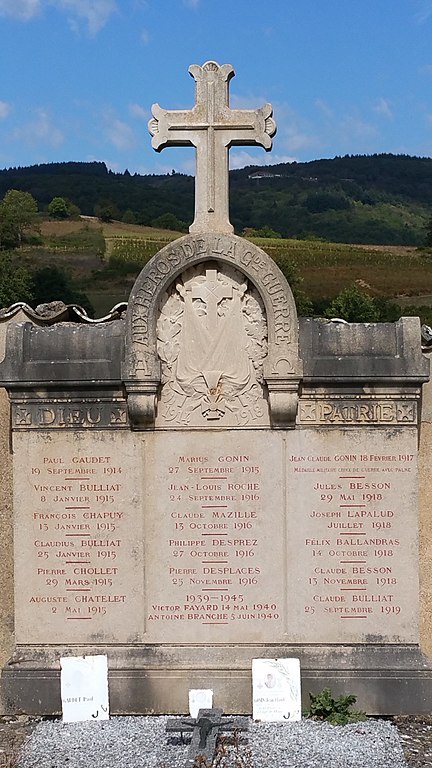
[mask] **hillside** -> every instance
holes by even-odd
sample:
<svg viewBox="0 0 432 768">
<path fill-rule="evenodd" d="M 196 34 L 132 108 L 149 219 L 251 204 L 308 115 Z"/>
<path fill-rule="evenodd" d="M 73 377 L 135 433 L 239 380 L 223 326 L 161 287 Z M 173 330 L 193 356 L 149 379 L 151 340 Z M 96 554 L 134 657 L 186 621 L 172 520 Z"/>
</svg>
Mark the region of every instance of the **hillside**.
<svg viewBox="0 0 432 768">
<path fill-rule="evenodd" d="M 36 302 L 62 299 L 68 302 L 82 303 L 80 292 L 86 294 L 96 316 L 103 316 L 118 302 L 127 300 L 136 276 L 151 256 L 182 233 L 116 222 L 102 224 L 95 219 L 60 222 L 45 220 L 41 223 L 41 240 L 39 245 L 29 245 L 10 253 L 13 269 L 23 268 L 38 279 L 39 291 Z M 421 314 L 423 322 L 432 323 L 432 253 L 407 246 L 368 246 L 289 239 L 252 238 L 254 242 L 270 254 L 284 273 L 293 288 L 299 309 L 304 314 L 323 314 L 327 303 L 347 288 L 355 286 L 375 300 L 395 303 L 394 307 L 384 317 L 389 320 L 404 314 Z"/>
<path fill-rule="evenodd" d="M 340 243 L 412 245 L 421 245 L 425 238 L 425 227 L 432 211 L 432 159 L 384 154 L 369 156 L 350 156 L 304 163 L 291 163 L 262 167 L 251 167 L 230 172 L 231 219 L 238 234 L 248 228 L 255 230 L 266 228 L 286 238 L 314 239 L 319 238 Z M 194 196 L 194 177 L 173 173 L 165 176 L 120 174 L 109 171 L 102 162 L 85 163 L 73 162 L 0 170 L 0 199 L 11 188 L 30 192 L 38 202 L 40 210 L 45 210 L 52 198 L 58 196 L 67 198 L 79 208 L 82 214 L 92 216 L 99 207 L 109 207 L 113 217 L 130 223 L 159 226 L 164 225 L 186 231 L 193 218 Z"/>
</svg>

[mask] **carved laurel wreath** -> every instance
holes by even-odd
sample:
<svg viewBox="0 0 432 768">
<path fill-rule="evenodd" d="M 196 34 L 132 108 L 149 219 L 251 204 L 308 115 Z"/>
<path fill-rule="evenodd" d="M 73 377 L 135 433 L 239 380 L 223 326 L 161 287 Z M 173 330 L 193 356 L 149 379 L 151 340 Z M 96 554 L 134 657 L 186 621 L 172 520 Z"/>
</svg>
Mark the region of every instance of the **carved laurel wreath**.
<svg viewBox="0 0 432 768">
<path fill-rule="evenodd" d="M 180 339 L 184 310 L 184 303 L 182 296 L 185 290 L 193 285 L 197 278 L 203 277 L 206 264 L 193 267 L 185 271 L 171 288 L 161 296 L 159 318 L 157 324 L 157 351 L 162 363 L 162 385 L 173 378 L 173 367 L 177 359 L 180 349 Z M 247 338 L 246 351 L 253 365 L 257 382 L 263 383 L 263 361 L 267 354 L 267 330 L 264 307 L 261 299 L 256 289 L 249 284 L 241 300 L 241 310 L 243 323 Z M 239 288 L 245 281 L 244 276 L 236 270 L 225 265 L 218 269 L 218 275 L 235 288 Z M 230 308 L 230 299 L 223 299 L 218 306 L 218 315 L 222 317 L 226 315 Z M 194 308 L 198 315 L 205 316 L 206 308 L 204 302 L 198 298 L 193 300 Z"/>
</svg>

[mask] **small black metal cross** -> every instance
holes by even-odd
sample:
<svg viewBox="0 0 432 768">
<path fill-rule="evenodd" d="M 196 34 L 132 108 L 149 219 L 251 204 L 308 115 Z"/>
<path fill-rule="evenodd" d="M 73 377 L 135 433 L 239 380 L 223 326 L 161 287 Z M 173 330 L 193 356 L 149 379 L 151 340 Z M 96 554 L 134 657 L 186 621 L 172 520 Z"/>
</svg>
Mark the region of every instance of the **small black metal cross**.
<svg viewBox="0 0 432 768">
<path fill-rule="evenodd" d="M 194 764 L 198 756 L 203 756 L 211 763 L 215 757 L 216 747 L 216 743 L 219 731 L 248 730 L 248 722 L 247 718 L 237 717 L 229 719 L 222 719 L 223 709 L 200 709 L 197 718 L 172 718 L 167 721 L 166 727 L 166 731 L 170 733 L 175 732 L 180 732 L 183 741 L 183 733 L 192 732 L 192 738 L 187 759 L 185 764 L 185 768 L 191 768 Z"/>
</svg>

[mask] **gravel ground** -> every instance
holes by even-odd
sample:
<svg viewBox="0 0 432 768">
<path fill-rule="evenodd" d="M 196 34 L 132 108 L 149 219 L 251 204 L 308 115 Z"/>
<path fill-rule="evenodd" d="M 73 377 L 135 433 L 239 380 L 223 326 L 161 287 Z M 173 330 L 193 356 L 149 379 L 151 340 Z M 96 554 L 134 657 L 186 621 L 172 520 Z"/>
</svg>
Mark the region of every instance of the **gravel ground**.
<svg viewBox="0 0 432 768">
<path fill-rule="evenodd" d="M 393 724 L 396 728 L 408 768 L 432 768 L 432 716 L 403 716 L 392 718 L 384 722 Z M 17 766 L 18 755 L 41 719 L 21 716 L 0 716 L 0 768 L 13 768 Z M 247 745 L 244 741 L 239 748 L 243 754 L 243 765 L 240 761 L 235 768 L 255 768 L 252 758 L 247 758 L 246 750 L 251 747 L 250 734 Z M 180 745 L 176 747 L 174 765 L 178 768 L 183 768 L 183 756 L 186 750 Z M 56 763 L 49 762 L 52 749 L 52 744 L 47 750 L 44 762 L 39 759 L 39 766 L 46 768 L 55 768 Z M 325 757 L 320 763 L 320 768 L 333 767 L 337 768 L 337 764 L 331 761 L 330 753 L 326 752 Z M 71 754 L 63 755 L 64 761 L 61 768 L 75 768 Z M 21 762 L 25 759 L 28 766 L 31 742 L 29 742 Z M 300 756 L 303 768 L 309 768 L 308 757 Z M 67 727 L 57 723 L 45 722 L 40 724 L 49 727 L 55 724 L 57 728 Z M 285 755 L 278 768 L 289 767 Z M 262 734 L 268 726 L 254 724 L 253 728 L 262 728 Z M 85 768 L 92 768 L 89 752 Z M 157 768 L 172 768 L 167 761 L 165 767 L 161 762 Z M 139 768 L 146 768 L 147 763 L 141 759 Z M 167 740 L 164 731 L 161 735 L 163 745 Z M 363 763 L 359 760 L 355 768 L 363 768 Z M 381 762 L 380 768 L 385 768 L 389 763 Z M 271 766 L 270 757 L 268 757 L 266 768 Z M 128 768 L 135 768 L 130 761 Z M 403 765 L 403 762 L 391 765 Z M 354 727 L 361 728 L 361 723 Z M 114 718 L 124 720 L 130 718 Z M 266 742 L 270 739 L 267 734 Z M 160 721 L 161 718 L 152 718 Z M 171 746 L 177 746 L 174 742 Z M 249 759 L 249 765 L 245 760 Z M 103 768 L 103 764 L 97 768 Z M 74 735 L 72 742 L 76 739 Z"/>
<path fill-rule="evenodd" d="M 432 767 L 432 716 L 421 716 L 402 716 L 392 719 L 399 731 L 399 736 L 409 768 L 415 768 Z"/>
<path fill-rule="evenodd" d="M 405 761 L 398 730 L 390 722 L 382 720 L 370 720 L 341 727 L 334 727 L 324 723 L 303 720 L 297 723 L 267 724 L 250 722 L 250 730 L 245 736 L 224 738 L 216 766 L 220 768 L 405 768 L 410 764 Z M 127 768 L 183 768 L 187 755 L 187 747 L 175 736 L 167 736 L 165 729 L 166 717 L 116 717 L 109 721 L 72 724 L 64 724 L 59 721 L 44 721 L 37 725 L 23 747 L 17 764 L 18 768 Z"/>
</svg>

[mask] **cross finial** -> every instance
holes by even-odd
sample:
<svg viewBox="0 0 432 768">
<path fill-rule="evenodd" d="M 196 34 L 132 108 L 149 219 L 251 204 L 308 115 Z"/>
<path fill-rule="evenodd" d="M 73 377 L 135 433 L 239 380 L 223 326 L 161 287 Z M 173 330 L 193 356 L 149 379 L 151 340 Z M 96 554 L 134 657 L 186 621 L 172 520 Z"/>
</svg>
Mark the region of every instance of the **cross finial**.
<svg viewBox="0 0 432 768">
<path fill-rule="evenodd" d="M 203 66 L 191 65 L 189 71 L 196 83 L 195 106 L 190 110 L 165 110 L 155 103 L 152 108 L 153 117 L 149 122 L 149 130 L 153 137 L 152 144 L 155 150 L 160 151 L 167 146 L 196 146 L 195 219 L 189 230 L 193 235 L 209 232 L 232 233 L 233 228 L 229 221 L 228 186 L 228 148 L 233 145 L 243 146 L 257 144 L 270 151 L 272 144 L 272 137 L 276 131 L 276 125 L 272 117 L 272 106 L 267 104 L 255 110 L 230 109 L 229 104 L 229 81 L 235 74 L 232 65 L 221 65 L 209 60 Z"/>
</svg>

